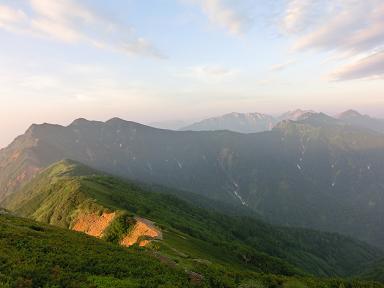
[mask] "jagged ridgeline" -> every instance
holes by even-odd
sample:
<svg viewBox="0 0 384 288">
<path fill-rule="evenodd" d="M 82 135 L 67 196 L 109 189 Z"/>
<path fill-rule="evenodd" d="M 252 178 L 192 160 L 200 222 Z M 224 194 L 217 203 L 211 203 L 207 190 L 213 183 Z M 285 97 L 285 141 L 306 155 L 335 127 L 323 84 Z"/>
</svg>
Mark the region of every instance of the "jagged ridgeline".
<svg viewBox="0 0 384 288">
<path fill-rule="evenodd" d="M 367 265 L 380 259 L 383 255 L 381 251 L 358 241 L 340 235 L 293 228 L 277 228 L 250 217 L 234 217 L 196 207 L 171 195 L 147 191 L 137 185 L 100 173 L 71 160 L 65 160 L 57 163 L 44 170 L 22 189 L 8 197 L 2 202 L 2 206 L 16 214 L 46 223 L 83 232 L 96 237 L 125 246 L 143 246 L 163 257 L 168 262 L 178 267 L 189 267 L 193 272 L 203 273 L 201 267 L 214 267 L 218 265 L 224 269 L 284 275 L 341 276 L 350 276 L 357 275 Z"/>
<path fill-rule="evenodd" d="M 302 227 L 345 234 L 383 248 L 384 238 L 383 210 L 384 200 L 382 193 L 384 185 L 384 135 L 377 130 L 365 128 L 367 117 L 361 116 L 356 117 L 356 113 L 348 112 L 338 120 L 321 113 L 299 113 L 297 122 L 287 121 L 277 124 L 272 131 L 249 134 L 243 134 L 226 131 L 173 131 L 158 129 L 115 118 L 106 122 L 88 121 L 84 119 L 77 120 L 67 127 L 47 124 L 34 125 L 23 135 L 19 137 L 8 147 L 0 152 L 0 200 L 15 192 L 41 170 L 62 159 L 72 159 L 119 177 L 171 187 L 177 190 L 197 193 L 211 199 L 242 206 L 257 212 L 267 221 L 278 225 Z M 370 119 L 378 125 L 381 121 Z"/>
</svg>

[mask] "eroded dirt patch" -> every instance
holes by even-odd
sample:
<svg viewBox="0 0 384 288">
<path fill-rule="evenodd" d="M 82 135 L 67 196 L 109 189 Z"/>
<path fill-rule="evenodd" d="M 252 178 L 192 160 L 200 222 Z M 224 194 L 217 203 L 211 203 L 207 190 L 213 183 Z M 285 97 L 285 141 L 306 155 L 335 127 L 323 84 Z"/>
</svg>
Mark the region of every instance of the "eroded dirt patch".
<svg viewBox="0 0 384 288">
<path fill-rule="evenodd" d="M 136 217 L 136 223 L 128 235 L 127 235 L 121 240 L 120 244 L 127 247 L 131 246 L 137 243 L 141 246 L 145 246 L 153 240 L 157 239 L 162 240 L 162 233 L 159 228 L 155 227 L 154 223 L 144 218 Z"/>
<path fill-rule="evenodd" d="M 108 213 L 104 212 L 103 214 L 99 215 L 95 213 L 89 214 L 82 214 L 78 215 L 74 225 L 73 224 L 72 230 L 83 232 L 89 235 L 96 237 L 102 237 L 104 231 L 111 223 L 116 216 L 115 212 Z"/>
</svg>

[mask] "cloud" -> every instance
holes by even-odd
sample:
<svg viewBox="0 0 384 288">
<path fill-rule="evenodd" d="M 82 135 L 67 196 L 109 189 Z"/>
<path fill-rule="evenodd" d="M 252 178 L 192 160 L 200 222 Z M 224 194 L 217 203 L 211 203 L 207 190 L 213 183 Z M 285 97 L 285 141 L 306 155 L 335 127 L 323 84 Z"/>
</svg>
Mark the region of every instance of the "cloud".
<svg viewBox="0 0 384 288">
<path fill-rule="evenodd" d="M 193 0 L 193 2 L 199 5 L 212 23 L 221 27 L 225 29 L 233 35 L 241 35 L 251 28 L 253 21 L 253 19 L 249 13 L 249 11 L 254 5 L 253 1 L 245 0 L 230 1 L 228 0 Z"/>
<path fill-rule="evenodd" d="M 122 44 L 122 49 L 129 54 L 141 54 L 145 56 L 154 56 L 154 57 L 163 59 L 168 58 L 150 43 L 150 42 L 143 38 L 138 38 L 134 41 L 129 42 Z"/>
<path fill-rule="evenodd" d="M 0 27 L 5 27 L 10 23 L 17 23 L 25 20 L 26 18 L 26 16 L 24 12 L 20 10 L 13 9 L 9 7 L 4 5 L 0 5 Z"/>
<path fill-rule="evenodd" d="M 275 72 L 284 70 L 284 69 L 293 64 L 297 62 L 294 60 L 290 60 L 288 61 L 287 61 L 283 63 L 272 65 L 269 70 Z"/>
<path fill-rule="evenodd" d="M 295 32 L 299 31 L 303 29 L 303 25 L 308 19 L 309 18 L 308 11 L 310 11 L 309 7 L 311 4 L 311 0 L 293 0 L 291 1 L 290 1 L 285 12 L 282 25 L 286 31 L 291 32 Z"/>
<path fill-rule="evenodd" d="M 373 54 L 379 50 L 384 46 L 384 2 L 381 0 L 367 0 L 363 1 L 353 0 L 289 0 L 282 21 L 282 26 L 286 33 L 295 37 L 296 39 L 293 46 L 294 51 L 315 50 L 329 51 L 340 54 L 346 54 L 350 56 L 350 63 L 334 72 L 333 75 L 337 75 L 341 71 L 348 68 L 361 66 L 363 60 L 357 60 L 360 62 L 354 62 L 354 59 L 360 59 L 364 56 Z M 366 73 L 362 73 L 360 77 L 369 77 L 368 72 L 376 73 L 381 69 L 365 69 Z M 355 73 L 356 76 L 361 74 Z"/>
<path fill-rule="evenodd" d="M 165 57 L 147 40 L 134 34 L 132 27 L 127 27 L 101 16 L 90 8 L 72 0 L 53 1 L 49 0 L 25 0 L 25 3 L 29 4 L 29 9 L 24 10 L 5 5 L 0 5 L 0 28 L 13 32 L 28 34 L 35 37 L 43 37 L 67 43 L 76 43 L 83 42 L 98 48 L 124 52 L 131 54 L 160 58 Z"/>
<path fill-rule="evenodd" d="M 202 66 L 198 66 L 188 67 L 186 72 L 180 74 L 180 76 L 185 77 L 192 78 L 197 80 L 201 80 L 207 82 L 218 82 L 229 79 L 230 78 L 238 74 L 239 72 L 238 70 L 234 69 L 229 69 L 221 66 L 213 65 L 200 65 Z"/>
<path fill-rule="evenodd" d="M 384 75 L 384 50 L 363 58 L 351 64 L 345 66 L 336 71 L 331 75 L 331 79 L 339 81 L 342 80 L 350 80 L 364 78 L 370 78 L 374 79 L 379 78 Z"/>
</svg>

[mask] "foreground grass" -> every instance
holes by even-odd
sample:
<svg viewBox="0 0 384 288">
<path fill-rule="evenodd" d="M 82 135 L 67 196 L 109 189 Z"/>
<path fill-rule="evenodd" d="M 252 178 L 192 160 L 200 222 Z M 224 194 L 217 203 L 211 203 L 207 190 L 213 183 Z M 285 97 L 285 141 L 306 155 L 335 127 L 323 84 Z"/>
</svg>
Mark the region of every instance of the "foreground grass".
<svg viewBox="0 0 384 288">
<path fill-rule="evenodd" d="M 124 283 L 125 287 L 189 287 L 188 275 L 184 271 L 164 265 L 155 258 L 149 255 L 144 250 L 136 249 L 126 249 L 82 234 L 37 223 L 29 220 L 2 215 L 0 215 L 0 282 L 3 287 L 84 287 L 104 287 L 102 283 Z M 119 287 L 115 285 L 108 287 Z"/>
<path fill-rule="evenodd" d="M 353 280 L 331 279 L 321 279 L 309 277 L 291 277 L 243 271 L 236 268 L 202 261 L 194 261 L 195 264 L 186 267 L 150 249 L 141 249 L 134 247 L 128 249 L 75 232 L 35 222 L 27 219 L 6 215 L 0 215 L 0 288 L 23 287 L 91 287 L 96 288 L 119 287 L 123 288 L 138 287 L 200 287 L 287 288 L 291 287 L 300 288 L 384 288 L 383 284 Z M 178 254 L 181 258 L 189 256 Z"/>
</svg>

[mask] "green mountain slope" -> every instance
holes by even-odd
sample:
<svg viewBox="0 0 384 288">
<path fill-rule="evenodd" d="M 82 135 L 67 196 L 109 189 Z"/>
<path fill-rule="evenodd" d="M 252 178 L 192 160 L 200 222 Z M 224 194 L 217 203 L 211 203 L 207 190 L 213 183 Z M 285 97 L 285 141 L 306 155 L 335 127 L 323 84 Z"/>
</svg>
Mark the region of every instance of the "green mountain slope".
<svg viewBox="0 0 384 288">
<path fill-rule="evenodd" d="M 85 235 L 19 218 L 12 216 L 0 215 L 0 287 L 190 287 L 187 273 L 176 267 L 172 268 L 162 264 L 154 257 L 143 251 L 131 249 L 125 249 Z M 101 285 L 108 280 L 110 285 Z"/>
<path fill-rule="evenodd" d="M 238 288 L 255 287 L 270 288 L 296 287 L 319 288 L 359 287 L 364 288 L 382 288 L 384 285 L 377 283 L 352 280 L 330 279 L 320 279 L 305 277 L 288 277 L 256 273 L 245 271 L 237 271 L 220 266 L 208 267 L 201 264 L 202 276 L 197 282 L 196 275 L 170 263 L 152 251 L 138 248 L 123 248 L 83 234 L 8 215 L 0 215 L 0 287 L 4 288 L 17 287 L 61 287 L 65 288 L 80 287 L 98 288 L 171 287 L 219 287 Z"/>
<path fill-rule="evenodd" d="M 17 214 L 47 223 L 67 228 L 72 228 L 78 215 L 93 213 L 98 214 L 116 212 L 120 215 L 137 216 L 154 221 L 163 232 L 163 240 L 152 242 L 154 249 L 186 267 L 195 267 L 197 263 L 215 263 L 236 269 L 289 275 L 305 273 L 322 276 L 350 276 L 358 272 L 360 268 L 378 259 L 383 255 L 381 251 L 349 238 L 335 234 L 323 233 L 301 229 L 277 228 L 249 217 L 232 217 L 195 207 L 170 195 L 145 191 L 137 185 L 98 173 L 73 161 L 62 161 L 46 169 L 21 190 L 7 198 L 1 205 Z M 113 230 L 107 238 L 115 241 L 123 236 L 124 226 Z"/>
<path fill-rule="evenodd" d="M 46 124 L 33 126 L 8 147 L 0 152 L 0 199 L 3 199 L 31 179 L 40 171 L 53 163 L 66 158 L 75 160 L 113 175 L 150 184 L 158 184 L 184 191 L 191 191 L 212 199 L 246 206 L 260 214 L 267 221 L 279 225 L 301 227 L 340 233 L 354 237 L 380 247 L 384 247 L 383 205 L 384 169 L 384 134 L 351 126 L 341 121 L 322 114 L 307 113 L 296 122 L 289 121 L 281 123 L 273 131 L 251 134 L 232 133 L 228 131 L 200 132 L 161 130 L 115 118 L 103 123 L 79 119 L 67 127 Z"/>
<path fill-rule="evenodd" d="M 359 278 L 366 279 L 371 279 L 377 281 L 384 282 L 384 259 L 382 259 L 378 261 L 367 266 L 359 276 Z"/>
</svg>

